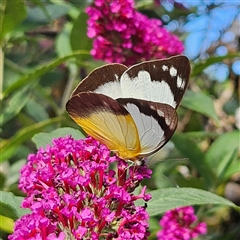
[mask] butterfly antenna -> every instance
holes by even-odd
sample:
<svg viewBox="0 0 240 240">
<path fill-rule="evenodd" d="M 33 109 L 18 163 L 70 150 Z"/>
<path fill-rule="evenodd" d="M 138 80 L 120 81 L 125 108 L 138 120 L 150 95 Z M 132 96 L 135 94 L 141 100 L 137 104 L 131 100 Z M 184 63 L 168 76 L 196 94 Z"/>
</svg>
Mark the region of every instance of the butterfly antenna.
<svg viewBox="0 0 240 240">
<path fill-rule="evenodd" d="M 169 177 L 164 174 L 162 174 L 164 178 L 165 178 L 173 184 L 171 185 L 173 185 L 177 188 L 181 187 L 174 181 L 170 179 L 169 178 Z"/>
<path fill-rule="evenodd" d="M 171 159 L 160 159 L 162 160 L 158 159 L 160 160 L 153 159 L 149 159 L 148 162 L 148 166 L 151 167 L 155 165 L 155 164 L 167 162 L 184 162 L 189 160 L 189 158 L 175 158 Z"/>
</svg>

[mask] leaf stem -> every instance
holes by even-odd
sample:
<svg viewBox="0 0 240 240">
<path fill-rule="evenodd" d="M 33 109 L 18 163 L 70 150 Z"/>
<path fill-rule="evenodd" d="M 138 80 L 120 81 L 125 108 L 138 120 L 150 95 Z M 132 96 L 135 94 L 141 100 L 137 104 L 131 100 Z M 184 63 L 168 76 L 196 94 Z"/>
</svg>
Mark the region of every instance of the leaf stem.
<svg viewBox="0 0 240 240">
<path fill-rule="evenodd" d="M 78 72 L 78 68 L 76 64 L 74 63 L 69 63 L 69 69 L 70 73 L 68 81 L 65 89 L 63 95 L 61 102 L 60 107 L 59 115 L 63 114 L 63 113 L 65 110 L 65 105 L 70 96 L 71 93 L 73 89 L 73 85 L 76 78 L 77 80 Z"/>
<path fill-rule="evenodd" d="M 0 99 L 2 98 L 3 88 L 3 72 L 4 58 L 3 48 L 1 46 L 0 51 Z"/>
</svg>

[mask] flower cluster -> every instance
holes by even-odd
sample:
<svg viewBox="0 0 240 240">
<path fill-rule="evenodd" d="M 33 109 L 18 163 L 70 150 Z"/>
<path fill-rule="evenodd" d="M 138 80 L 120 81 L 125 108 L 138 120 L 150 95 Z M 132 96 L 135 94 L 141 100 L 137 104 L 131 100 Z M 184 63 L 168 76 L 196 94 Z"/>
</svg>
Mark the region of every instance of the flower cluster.
<svg viewBox="0 0 240 240">
<path fill-rule="evenodd" d="M 159 240 L 190 240 L 197 237 L 201 234 L 205 234 L 207 231 L 207 227 L 205 223 L 203 222 L 199 223 L 195 222 L 197 221 L 197 217 L 194 213 L 194 208 L 190 206 L 186 206 L 188 207 L 180 207 L 166 212 L 160 221 L 160 225 L 163 229 L 157 233 L 157 236 Z"/>
<path fill-rule="evenodd" d="M 93 44 L 93 48 L 91 52 L 95 59 L 99 59 L 111 63 L 115 62 L 124 64 L 129 66 L 145 60 L 158 59 L 164 58 L 179 54 L 183 52 L 183 43 L 178 38 L 178 37 L 168 32 L 162 25 L 161 21 L 157 19 L 150 19 L 134 9 L 134 0 L 121 0 L 117 1 L 111 0 L 95 0 L 93 4 L 86 9 L 86 13 L 89 15 L 87 36 L 94 39 Z"/>
<path fill-rule="evenodd" d="M 139 195 L 134 195 L 133 191 L 139 184 L 143 178 L 149 178 L 152 172 L 145 166 L 130 166 L 124 161 L 115 156 L 111 156 L 109 151 L 106 147 L 90 137 L 83 140 L 74 140 L 71 136 L 66 137 L 53 140 L 53 145 L 46 148 L 47 149 L 40 148 L 36 154 L 30 154 L 27 163 L 21 171 L 21 176 L 19 186 L 27 195 L 23 202 L 22 207 L 31 209 L 32 213 L 24 216 L 16 222 L 14 232 L 9 238 L 10 240 L 21 239 L 116 239 L 146 239 L 148 235 L 148 215 L 144 207 L 134 205 L 135 200 L 140 199 L 149 200 L 151 196 L 145 193 L 146 188 L 144 187 Z"/>
</svg>

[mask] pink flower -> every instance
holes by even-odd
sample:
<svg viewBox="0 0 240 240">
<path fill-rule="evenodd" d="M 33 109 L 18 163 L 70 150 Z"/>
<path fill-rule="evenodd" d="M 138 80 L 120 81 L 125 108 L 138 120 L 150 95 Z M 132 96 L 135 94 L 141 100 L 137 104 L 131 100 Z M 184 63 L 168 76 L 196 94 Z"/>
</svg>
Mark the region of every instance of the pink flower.
<svg viewBox="0 0 240 240">
<path fill-rule="evenodd" d="M 150 19 L 134 9 L 134 0 L 121 0 L 117 1 L 111 0 L 95 0 L 93 4 L 85 10 L 89 16 L 88 25 L 88 37 L 94 39 L 93 44 L 93 48 L 91 52 L 95 59 L 99 59 L 111 63 L 113 62 L 122 63 L 129 66 L 145 60 L 164 58 L 182 53 L 183 51 L 183 44 L 176 36 L 168 32 L 162 25 L 161 21 L 157 19 Z"/>
<path fill-rule="evenodd" d="M 47 217 L 37 214 L 29 214 L 24 216 L 15 222 L 14 234 L 13 234 L 9 236 L 9 240 L 15 240 L 36 239 L 59 240 L 63 240 L 65 239 L 65 235 L 62 231 L 58 236 L 55 234 L 56 228 L 57 230 L 56 223 L 51 222 Z"/>
<path fill-rule="evenodd" d="M 157 234 L 158 240 L 190 240 L 197 237 L 201 234 L 205 234 L 207 232 L 207 228 L 206 223 L 202 222 L 201 223 L 197 223 L 197 217 L 194 213 L 194 208 L 190 206 L 186 206 L 188 207 L 180 207 L 166 212 L 160 221 L 160 226 L 162 226 L 162 230 L 160 230 Z"/>
<path fill-rule="evenodd" d="M 145 187 L 137 197 L 133 193 L 134 189 L 137 187 L 143 178 L 149 178 L 152 172 L 145 166 L 131 166 L 130 168 L 126 162 L 114 156 L 110 157 L 110 152 L 106 147 L 90 137 L 83 140 L 75 140 L 71 137 L 53 139 L 53 145 L 46 148 L 47 149 L 40 148 L 36 154 L 30 154 L 26 165 L 22 168 L 19 186 L 27 195 L 22 204 L 23 208 L 30 208 L 32 214 L 24 216 L 16 222 L 14 233 L 8 238 L 12 240 L 19 239 L 29 239 L 31 235 L 34 239 L 62 239 L 70 234 L 73 239 L 97 239 L 101 238 L 108 239 L 116 238 L 121 239 L 122 234 L 128 234 L 131 239 L 145 239 L 148 235 L 148 215 L 144 207 L 139 207 L 135 206 L 136 199 L 143 199 L 147 201 L 152 197 L 145 193 Z M 109 167 L 114 162 L 117 167 L 116 171 Z M 32 228 L 28 230 L 30 225 Z"/>
</svg>

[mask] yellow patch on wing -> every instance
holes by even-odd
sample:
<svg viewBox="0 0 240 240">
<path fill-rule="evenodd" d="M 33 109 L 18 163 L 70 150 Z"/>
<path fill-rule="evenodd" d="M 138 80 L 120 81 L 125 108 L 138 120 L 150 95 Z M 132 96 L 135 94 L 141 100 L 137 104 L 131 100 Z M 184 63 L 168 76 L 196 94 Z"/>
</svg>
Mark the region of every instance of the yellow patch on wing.
<svg viewBox="0 0 240 240">
<path fill-rule="evenodd" d="M 141 152 L 141 150 L 138 133 L 136 126 L 130 114 L 124 115 L 119 115 L 121 114 L 116 115 L 113 113 L 105 111 L 96 111 L 84 117 L 71 116 L 76 123 L 81 126 L 86 133 L 107 146 L 111 150 L 117 154 L 120 158 L 128 160 L 134 160 Z"/>
</svg>

